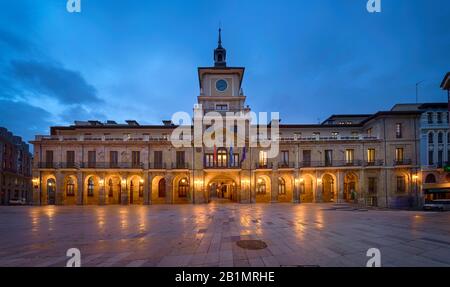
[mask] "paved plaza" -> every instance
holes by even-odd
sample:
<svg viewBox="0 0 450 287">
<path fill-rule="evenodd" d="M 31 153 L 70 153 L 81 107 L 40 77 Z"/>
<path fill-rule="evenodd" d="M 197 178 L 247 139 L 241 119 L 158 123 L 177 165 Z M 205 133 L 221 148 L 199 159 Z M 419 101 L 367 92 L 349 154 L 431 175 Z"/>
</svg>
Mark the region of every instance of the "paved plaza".
<svg viewBox="0 0 450 287">
<path fill-rule="evenodd" d="M 78 248 L 81 252 L 82 266 L 255 266 L 365 266 L 368 259 L 365 254 L 369 248 L 380 248 L 382 266 L 450 266 L 450 213 L 356 209 L 329 204 L 260 204 L 252 205 L 211 203 L 207 205 L 104 206 L 40 207 L 0 207 L 0 266 L 65 266 L 67 248 Z M 258 250 L 242 249 L 237 243 L 242 240 L 262 240 L 268 247 Z"/>
</svg>

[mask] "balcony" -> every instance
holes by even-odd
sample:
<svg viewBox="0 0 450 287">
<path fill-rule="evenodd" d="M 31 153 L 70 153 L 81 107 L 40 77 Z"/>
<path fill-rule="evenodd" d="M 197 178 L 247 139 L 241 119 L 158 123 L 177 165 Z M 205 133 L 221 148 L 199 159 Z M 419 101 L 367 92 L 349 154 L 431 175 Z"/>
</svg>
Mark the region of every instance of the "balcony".
<svg viewBox="0 0 450 287">
<path fill-rule="evenodd" d="M 144 169 L 144 164 L 140 162 L 139 163 L 127 162 L 85 162 L 81 163 L 80 168 L 85 169 Z"/>
<path fill-rule="evenodd" d="M 231 165 L 228 163 L 220 164 L 222 163 L 205 163 L 204 166 L 205 169 L 239 169 L 241 168 L 241 164 L 239 163 L 235 163 L 232 165 Z"/>
<path fill-rule="evenodd" d="M 295 168 L 295 162 L 279 162 L 278 164 L 278 168 L 281 169 L 290 169 Z"/>
<path fill-rule="evenodd" d="M 189 169 L 189 164 L 185 162 L 180 162 L 176 163 L 172 163 L 171 165 L 172 169 L 181 169 L 179 170 L 185 169 Z"/>
<path fill-rule="evenodd" d="M 400 160 L 394 160 L 394 161 L 393 165 L 396 166 L 401 166 L 410 165 L 412 164 L 412 160 L 410 159 L 404 159 Z"/>
<path fill-rule="evenodd" d="M 373 161 L 366 161 L 364 162 L 364 166 L 368 167 L 375 166 L 382 166 L 384 165 L 384 161 L 382 160 L 377 160 Z"/>
<path fill-rule="evenodd" d="M 166 163 L 158 162 L 154 163 L 148 163 L 148 168 L 154 170 L 162 170 L 166 169 Z"/>
<path fill-rule="evenodd" d="M 255 169 L 272 169 L 273 167 L 273 163 L 269 162 L 268 163 L 264 163 L 258 162 L 259 163 L 255 163 Z"/>
</svg>

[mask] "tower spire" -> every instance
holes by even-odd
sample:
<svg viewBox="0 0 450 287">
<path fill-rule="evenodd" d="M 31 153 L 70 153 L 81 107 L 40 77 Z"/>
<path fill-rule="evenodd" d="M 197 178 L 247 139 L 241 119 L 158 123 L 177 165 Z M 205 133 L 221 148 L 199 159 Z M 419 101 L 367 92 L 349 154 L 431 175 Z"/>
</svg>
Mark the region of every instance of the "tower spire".
<svg viewBox="0 0 450 287">
<path fill-rule="evenodd" d="M 222 45 L 222 37 L 221 33 L 222 31 L 221 27 L 219 27 L 218 42 L 218 46 L 214 51 L 214 57 L 215 67 L 226 67 L 226 50 Z"/>
</svg>

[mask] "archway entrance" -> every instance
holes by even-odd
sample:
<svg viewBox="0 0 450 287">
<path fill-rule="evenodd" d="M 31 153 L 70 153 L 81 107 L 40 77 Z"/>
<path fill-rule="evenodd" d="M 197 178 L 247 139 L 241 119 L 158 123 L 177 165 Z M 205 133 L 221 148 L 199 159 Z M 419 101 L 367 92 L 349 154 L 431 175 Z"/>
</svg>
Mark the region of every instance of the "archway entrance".
<svg viewBox="0 0 450 287">
<path fill-rule="evenodd" d="M 235 181 L 231 179 L 227 178 L 215 178 L 209 182 L 207 187 L 208 195 L 210 201 L 222 203 L 237 201 L 237 186 Z"/>
<path fill-rule="evenodd" d="M 56 183 L 55 179 L 51 178 L 47 180 L 47 204 L 50 205 L 55 205 L 56 203 Z"/>
<path fill-rule="evenodd" d="M 350 173 L 346 175 L 344 179 L 344 192 L 343 196 L 344 201 L 349 202 L 353 202 L 357 199 L 356 184 L 357 180 L 356 176 L 352 173 Z"/>
<path fill-rule="evenodd" d="M 322 195 L 322 201 L 328 203 L 326 202 L 331 202 L 334 198 L 334 181 L 332 176 L 328 174 L 327 174 L 323 176 L 322 182 L 323 186 Z"/>
</svg>

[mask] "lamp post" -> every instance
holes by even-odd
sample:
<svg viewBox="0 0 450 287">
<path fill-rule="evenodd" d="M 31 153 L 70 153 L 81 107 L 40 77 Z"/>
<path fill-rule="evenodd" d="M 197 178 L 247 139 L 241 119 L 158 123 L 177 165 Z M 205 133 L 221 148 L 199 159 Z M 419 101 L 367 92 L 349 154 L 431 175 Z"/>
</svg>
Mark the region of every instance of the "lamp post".
<svg viewBox="0 0 450 287">
<path fill-rule="evenodd" d="M 416 207 L 420 206 L 419 205 L 418 187 L 418 175 L 416 174 L 415 173 L 412 177 L 414 184 L 414 188 L 416 199 Z"/>
</svg>

